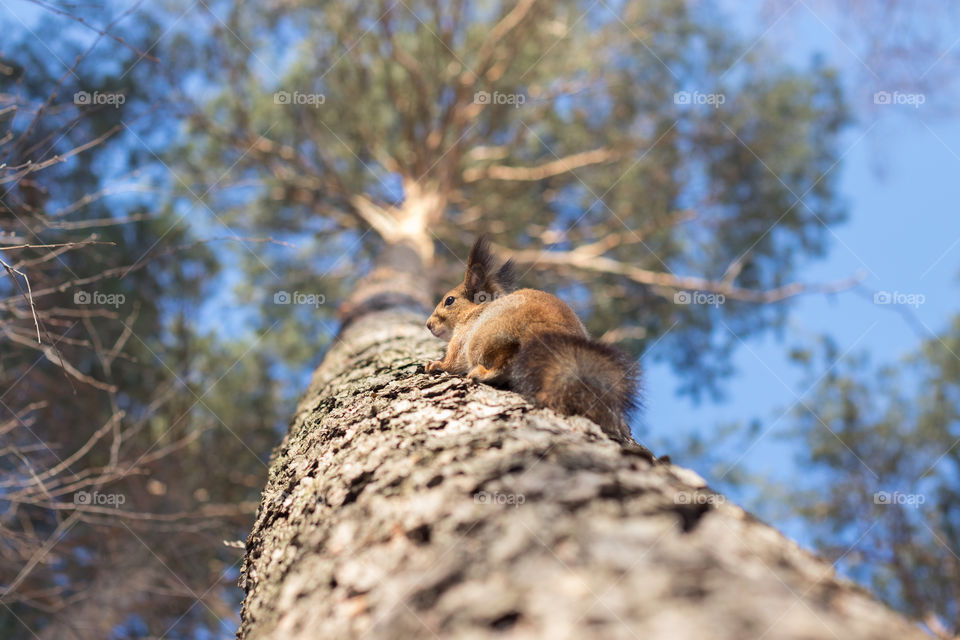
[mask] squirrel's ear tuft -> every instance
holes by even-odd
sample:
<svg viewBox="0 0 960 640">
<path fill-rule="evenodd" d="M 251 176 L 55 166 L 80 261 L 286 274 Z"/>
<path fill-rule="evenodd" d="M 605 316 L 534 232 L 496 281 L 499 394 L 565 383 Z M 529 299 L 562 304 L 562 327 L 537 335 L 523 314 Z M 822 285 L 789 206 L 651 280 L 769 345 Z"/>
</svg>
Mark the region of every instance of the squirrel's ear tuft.
<svg viewBox="0 0 960 640">
<path fill-rule="evenodd" d="M 467 262 L 467 269 L 468 273 L 477 266 L 484 274 L 489 274 L 492 270 L 492 263 L 493 259 L 490 251 L 489 240 L 486 234 L 482 234 L 476 240 L 469 254 Z"/>
<path fill-rule="evenodd" d="M 492 270 L 492 257 L 490 253 L 488 237 L 484 234 L 478 237 L 471 249 L 467 262 L 467 266 L 464 283 L 468 295 L 486 290 L 490 274 Z"/>
<path fill-rule="evenodd" d="M 512 260 L 508 261 L 494 273 L 494 257 L 491 253 L 488 237 L 484 234 L 477 238 L 469 254 L 464 284 L 469 296 L 481 292 L 491 295 L 510 292 L 516 279 Z"/>
<path fill-rule="evenodd" d="M 517 275 L 515 271 L 515 264 L 511 258 L 501 266 L 494 277 L 494 280 L 504 292 L 511 292 L 516 286 Z"/>
</svg>

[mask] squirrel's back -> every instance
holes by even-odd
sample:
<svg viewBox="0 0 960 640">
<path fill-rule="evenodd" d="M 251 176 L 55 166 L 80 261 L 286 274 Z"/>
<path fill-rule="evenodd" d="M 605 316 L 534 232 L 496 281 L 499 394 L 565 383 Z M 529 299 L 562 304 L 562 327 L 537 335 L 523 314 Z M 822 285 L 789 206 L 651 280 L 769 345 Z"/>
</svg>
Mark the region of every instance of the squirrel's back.
<svg viewBox="0 0 960 640">
<path fill-rule="evenodd" d="M 582 415 L 594 421 L 609 435 L 619 441 L 630 441 L 630 432 L 625 417 L 636 405 L 636 394 L 638 375 L 636 366 L 619 350 L 584 336 L 561 333 L 550 332 L 537 334 L 522 343 L 511 364 L 510 373 L 511 387 L 538 405 L 547 407 L 566 415 Z"/>
<path fill-rule="evenodd" d="M 537 405 L 551 408 L 565 415 L 582 415 L 596 422 L 610 436 L 621 441 L 630 439 L 630 432 L 624 416 L 634 408 L 638 381 L 636 367 L 622 352 L 592 339 L 573 310 L 564 302 L 552 294 L 534 289 L 522 289 L 488 302 L 473 326 L 477 331 L 475 339 L 484 342 L 487 348 L 502 335 L 514 340 L 515 355 L 511 358 L 507 376 L 511 388 L 525 396 Z"/>
<path fill-rule="evenodd" d="M 482 305 L 481 310 L 466 332 L 464 343 L 468 345 L 473 336 L 489 341 L 488 333 L 494 332 L 513 337 L 520 345 L 536 335 L 548 333 L 558 333 L 588 337 L 587 331 L 573 310 L 564 301 L 549 293 L 534 289 L 521 289 L 502 296 Z"/>
</svg>

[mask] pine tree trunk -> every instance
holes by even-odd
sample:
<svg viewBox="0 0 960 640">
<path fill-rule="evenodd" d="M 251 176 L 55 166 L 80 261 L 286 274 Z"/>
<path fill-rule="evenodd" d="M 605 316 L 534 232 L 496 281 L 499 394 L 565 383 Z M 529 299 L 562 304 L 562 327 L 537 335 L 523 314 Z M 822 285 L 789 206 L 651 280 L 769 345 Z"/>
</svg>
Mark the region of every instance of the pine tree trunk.
<svg viewBox="0 0 960 640">
<path fill-rule="evenodd" d="M 678 467 L 653 463 L 606 438 L 594 423 L 533 408 L 516 394 L 444 374 L 424 374 L 424 362 L 441 356 L 443 345 L 425 330 L 425 288 L 416 259 L 400 252 L 349 304 L 346 327 L 317 370 L 284 442 L 277 448 L 239 582 L 246 593 L 238 638 L 479 638 L 504 634 L 520 638 L 714 638 L 738 640 L 749 638 L 919 638 L 927 636 L 856 587 L 836 577 L 832 568 L 710 490 L 695 473 Z"/>
</svg>

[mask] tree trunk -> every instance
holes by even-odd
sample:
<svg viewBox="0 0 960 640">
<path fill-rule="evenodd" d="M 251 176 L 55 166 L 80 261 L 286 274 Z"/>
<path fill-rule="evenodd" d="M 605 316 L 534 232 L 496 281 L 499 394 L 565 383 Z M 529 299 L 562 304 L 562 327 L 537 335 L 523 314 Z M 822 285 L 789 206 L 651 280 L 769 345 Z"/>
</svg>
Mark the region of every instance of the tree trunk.
<svg viewBox="0 0 960 640">
<path fill-rule="evenodd" d="M 346 326 L 314 376 L 286 438 L 276 450 L 239 583 L 246 593 L 238 638 L 479 638 L 504 634 L 520 638 L 805 638 L 921 638 L 926 636 L 857 587 L 836 577 L 833 568 L 711 491 L 693 471 L 650 461 L 608 439 L 593 422 L 534 408 L 516 394 L 445 374 L 425 375 L 423 363 L 441 356 L 443 345 L 422 327 L 427 315 L 416 257 L 399 251 L 391 259 L 394 268 L 381 271 L 347 307 Z"/>
</svg>

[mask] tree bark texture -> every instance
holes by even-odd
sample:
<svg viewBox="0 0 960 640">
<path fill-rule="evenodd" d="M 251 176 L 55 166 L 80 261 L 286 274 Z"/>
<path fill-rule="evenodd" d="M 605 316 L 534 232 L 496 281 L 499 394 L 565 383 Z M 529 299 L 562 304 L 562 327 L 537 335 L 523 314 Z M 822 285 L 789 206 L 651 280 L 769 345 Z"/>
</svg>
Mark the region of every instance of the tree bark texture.
<svg viewBox="0 0 960 640">
<path fill-rule="evenodd" d="M 611 441 L 590 421 L 534 408 L 516 394 L 445 374 L 424 374 L 424 362 L 440 357 L 444 346 L 422 327 L 427 314 L 396 290 L 385 293 L 387 304 L 352 307 L 351 320 L 316 372 L 283 443 L 276 450 L 239 583 L 246 593 L 238 638 L 508 638 L 841 639 L 921 638 L 925 635 L 856 586 L 837 577 L 833 568 L 712 491 L 696 473 L 673 465 L 652 463 Z"/>
</svg>

